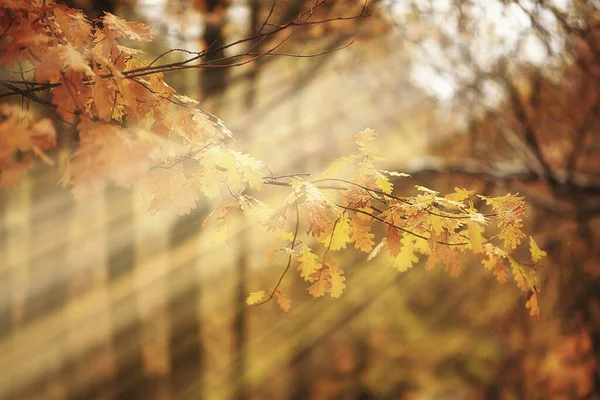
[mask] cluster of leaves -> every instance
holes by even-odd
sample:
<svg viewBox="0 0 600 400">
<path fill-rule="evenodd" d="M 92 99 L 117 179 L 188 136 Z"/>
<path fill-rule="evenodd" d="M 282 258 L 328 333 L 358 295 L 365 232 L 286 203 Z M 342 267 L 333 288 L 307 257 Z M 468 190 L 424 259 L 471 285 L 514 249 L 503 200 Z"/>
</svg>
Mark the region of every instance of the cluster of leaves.
<svg viewBox="0 0 600 400">
<path fill-rule="evenodd" d="M 344 272 L 332 255 L 354 243 L 356 249 L 369 254 L 368 260 L 386 252 L 392 265 L 400 271 L 405 271 L 418 264 L 419 256 L 428 257 L 424 269 L 432 269 L 440 262 L 453 277 L 461 272 L 461 259 L 467 250 L 481 257 L 483 265 L 503 284 L 510 278 L 509 266 L 519 288 L 528 293 L 527 305 L 533 315 L 539 315 L 535 265 L 544 254 L 531 237 L 530 248 L 534 264 L 524 265 L 510 255 L 525 235 L 521 230 L 525 214 L 523 198 L 511 194 L 495 198 L 478 196 L 472 191 L 461 189 L 445 196 L 417 185 L 419 194 L 411 197 L 400 197 L 393 194 L 392 178 L 402 178 L 405 174 L 375 168 L 379 158 L 375 132 L 367 129 L 355 136 L 358 153 L 338 160 L 316 180 L 306 180 L 307 174 L 275 176 L 257 159 L 229 148 L 232 136 L 219 119 L 199 109 L 196 101 L 178 94 L 164 81 L 161 67 L 142 61 L 142 51 L 124 46 L 119 40 L 147 42 L 152 40 L 149 27 L 123 20 L 111 14 L 90 22 L 80 11 L 40 1 L 10 0 L 0 10 L 3 52 L 0 64 L 9 71 L 18 67 L 23 80 L 2 80 L 2 86 L 52 109 L 60 119 L 76 127 L 80 145 L 69 159 L 62 181 L 63 185 L 71 185 L 76 198 L 84 200 L 109 183 L 124 187 L 137 186 L 151 194 L 151 211 L 165 210 L 182 215 L 194 208 L 201 192 L 211 199 L 229 197 L 210 214 L 205 223 L 214 221 L 224 229 L 237 211 L 256 219 L 268 230 L 278 232 L 290 243 L 283 249 L 289 257 L 285 269 L 272 292 L 258 291 L 249 296 L 247 304 L 261 304 L 275 297 L 286 312 L 290 309 L 290 300 L 278 288 L 293 262 L 297 262 L 300 276 L 309 283 L 308 292 L 315 297 L 340 297 L 346 287 Z M 34 124 L 32 116 L 16 107 L 2 107 L 3 119 L 0 123 L 0 181 L 3 185 L 17 181 L 32 164 L 32 155 L 52 163 L 44 151 L 55 145 L 55 131 L 46 118 Z M 291 192 L 282 205 L 273 210 L 247 192 L 261 190 L 266 185 L 289 187 Z M 496 219 L 498 244 L 483 236 L 489 219 Z M 490 214 L 482 214 L 474 205 L 482 200 L 492 209 Z M 36 93 L 50 90 L 51 101 L 37 97 Z M 295 213 L 295 229 L 290 234 L 288 219 Z M 352 171 L 349 180 L 337 177 L 346 170 Z M 274 259 L 277 248 L 268 252 L 269 260 Z M 324 248 L 321 256 L 316 254 L 317 245 Z M 306 237 L 301 239 L 301 225 Z"/>
<path fill-rule="evenodd" d="M 90 23 L 82 12 L 57 4 L 43 5 L 41 1 L 13 1 L 4 4 L 0 12 L 0 29 L 3 33 L 3 53 L 0 63 L 6 69 L 26 69 L 33 79 L 20 81 L 4 81 L 5 87 L 25 82 L 28 86 L 27 96 L 36 100 L 35 92 L 50 89 L 51 102 L 39 100 L 54 110 L 62 120 L 75 125 L 80 140 L 79 147 L 70 159 L 62 180 L 63 184 L 72 186 L 75 197 L 83 201 L 103 188 L 108 181 L 123 187 L 137 186 L 147 190 L 152 196 L 151 211 L 167 209 L 181 215 L 194 208 L 200 192 L 211 198 L 218 197 L 225 181 L 233 192 L 241 191 L 247 186 L 259 190 L 262 185 L 262 164 L 251 157 L 232 150 L 226 146 L 232 135 L 219 119 L 197 108 L 197 102 L 185 96 L 178 95 L 163 79 L 163 74 L 141 59 L 142 51 L 124 46 L 118 40 L 148 42 L 152 40 L 150 27 L 126 21 L 109 13 Z M 2 148 L 7 154 L 2 160 L 2 182 L 14 181 L 17 174 L 23 175 L 31 164 L 25 161 L 9 162 L 8 158 L 21 159 L 16 153 L 31 149 L 36 154 L 56 142 L 50 141 L 32 146 L 24 142 L 33 134 L 22 130 L 22 138 L 11 131 L 14 118 L 9 118 L 4 124 L 2 140 L 12 142 Z M 18 116 L 17 107 L 3 111 L 6 116 Z M 21 120 L 31 120 L 29 115 L 18 115 Z M 32 131 L 40 130 L 39 123 L 31 127 Z"/>
<path fill-rule="evenodd" d="M 522 197 L 510 194 L 500 197 L 486 197 L 469 190 L 456 188 L 454 193 L 443 196 L 433 190 L 417 185 L 418 194 L 410 197 L 393 196 L 393 185 L 390 178 L 408 176 L 402 173 L 377 169 L 376 162 L 381 160 L 375 143 L 376 133 L 368 128 L 354 137 L 359 153 L 336 160 L 318 179 L 311 181 L 292 176 L 287 183 L 293 190 L 281 206 L 272 212 L 264 224 L 270 231 L 285 230 L 289 215 L 295 207 L 296 219 L 301 214 L 306 225 L 306 240 L 298 240 L 300 224 L 298 219 L 294 234 L 288 233 L 289 245 L 284 249 L 289 256 L 285 275 L 293 259 L 297 262 L 300 276 L 309 283 L 308 291 L 314 298 L 328 294 L 334 298 L 340 297 L 345 287 L 344 271 L 335 262 L 332 253 L 347 248 L 351 243 L 357 249 L 368 254 L 367 259 L 371 260 L 383 252 L 388 255 L 390 264 L 401 272 L 411 269 L 420 261 L 419 256 L 427 257 L 424 268 L 430 271 L 440 262 L 451 276 L 458 276 L 462 268 L 462 260 L 467 251 L 479 256 L 484 267 L 492 272 L 500 283 L 506 283 L 512 277 L 520 289 L 528 293 L 527 307 L 532 315 L 539 316 L 538 295 L 535 266 L 545 255 L 531 236 L 529 241 L 532 263 L 526 265 L 511 255 L 525 236 L 521 229 L 525 213 L 525 204 Z M 268 297 L 265 290 L 252 293 L 248 299 L 248 304 L 259 304 L 281 295 L 277 285 Z M 483 235 L 492 218 L 499 231 L 496 243 Z M 308 245 L 311 239 L 324 248 L 323 255 L 318 257 Z M 476 200 L 482 201 L 491 209 L 489 214 L 482 214 L 475 206 Z M 350 168 L 351 179 L 329 177 Z M 277 248 L 267 252 L 267 262 L 274 259 Z M 267 178 L 266 183 L 284 183 L 275 178 Z M 385 229 L 377 236 L 377 225 Z"/>
<path fill-rule="evenodd" d="M 56 146 L 56 133 L 51 121 L 46 118 L 33 123 L 33 117 L 30 112 L 24 111 L 19 108 L 3 104 L 0 109 L 0 189 L 16 183 L 22 178 L 33 165 L 33 157 L 39 157 L 49 165 L 54 165 L 54 161 L 43 151 Z"/>
</svg>

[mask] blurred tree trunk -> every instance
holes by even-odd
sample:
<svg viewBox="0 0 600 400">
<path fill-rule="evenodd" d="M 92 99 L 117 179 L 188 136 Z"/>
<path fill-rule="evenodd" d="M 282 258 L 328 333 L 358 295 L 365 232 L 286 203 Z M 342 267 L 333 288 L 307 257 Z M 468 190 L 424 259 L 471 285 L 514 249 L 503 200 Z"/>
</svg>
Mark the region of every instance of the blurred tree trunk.
<svg viewBox="0 0 600 400">
<path fill-rule="evenodd" d="M 86 15 L 93 18 L 102 16 L 104 12 L 114 13 L 117 5 L 118 0 L 67 0 L 65 2 L 68 7 L 77 8 L 83 10 Z"/>
<path fill-rule="evenodd" d="M 13 330 L 12 307 L 12 297 L 13 293 L 12 288 L 13 282 L 11 268 L 8 263 L 7 254 L 8 249 L 7 236 L 9 230 L 7 217 L 8 211 L 7 190 L 0 193 L 0 343 L 6 340 L 10 340 L 9 336 Z M 11 383 L 9 379 L 0 379 L 0 395 L 5 394 L 7 400 L 11 400 L 9 393 Z"/>
<path fill-rule="evenodd" d="M 144 385 L 144 372 L 141 348 L 142 342 L 142 326 L 138 308 L 135 278 L 134 215 L 133 197 L 130 190 L 111 187 L 106 190 L 108 213 L 108 281 L 110 297 L 110 311 L 112 323 L 111 342 L 114 350 L 116 362 L 116 370 L 113 391 L 115 399 L 130 399 L 141 398 Z M 117 285 L 127 279 L 132 283 L 126 287 L 126 295 L 121 297 L 116 290 Z"/>
<path fill-rule="evenodd" d="M 246 385 L 246 366 L 247 328 L 247 306 L 245 302 L 248 291 L 247 286 L 247 263 L 249 251 L 248 246 L 248 233 L 244 227 L 239 234 L 236 275 L 237 279 L 235 293 L 234 341 L 234 354 L 233 383 L 236 388 L 234 398 L 240 400 L 245 400 L 248 396 Z M 255 106 L 258 72 L 257 66 L 253 65 L 248 79 L 246 97 L 246 107 L 250 113 Z M 259 0 L 249 0 L 250 11 L 249 16 L 250 35 L 255 35 L 259 28 L 259 23 L 260 5 Z M 241 223 L 245 227 L 248 223 L 246 218 L 242 217 Z M 244 139 L 249 140 L 248 130 L 246 131 Z M 249 45 L 252 46 L 256 44 L 256 41 L 251 41 Z"/>
<path fill-rule="evenodd" d="M 235 312 L 233 328 L 234 352 L 234 364 L 232 374 L 232 384 L 235 389 L 234 399 L 243 400 L 247 398 L 246 377 L 246 356 L 247 334 L 247 315 L 246 311 L 248 307 L 245 302 L 247 294 L 247 272 L 248 240 L 246 231 L 242 230 L 239 235 L 239 239 L 237 252 L 236 269 L 235 306 Z M 247 221 L 241 221 L 245 224 Z"/>
<path fill-rule="evenodd" d="M 60 313 L 67 302 L 69 275 L 67 257 L 68 246 L 66 232 L 69 228 L 72 216 L 73 199 L 71 194 L 56 186 L 57 176 L 42 165 L 33 175 L 30 228 L 31 236 L 30 242 L 34 247 L 28 259 L 28 280 L 23 313 L 23 325 L 30 325 L 45 317 Z M 64 358 L 68 353 L 68 336 L 64 319 L 58 318 L 58 325 L 50 332 L 48 341 L 54 361 L 49 371 L 41 370 L 33 383 L 24 388 L 24 393 L 18 394 L 15 398 L 28 398 L 28 395 L 45 395 L 50 397 L 59 393 L 68 398 L 69 366 Z"/>
<path fill-rule="evenodd" d="M 12 332 L 12 281 L 11 272 L 8 264 L 7 255 L 7 245 L 6 240 L 8 232 L 7 209 L 7 200 L 8 192 L 3 190 L 0 194 L 0 342 Z"/>
<path fill-rule="evenodd" d="M 204 57 L 205 60 L 217 64 L 219 60 L 225 57 L 225 51 L 219 49 L 226 44 L 226 39 L 224 35 L 224 28 L 226 21 L 226 14 L 228 2 L 223 0 L 208 0 L 201 1 L 202 5 L 198 7 L 203 11 L 205 18 L 205 30 L 202 39 L 207 50 L 207 54 Z M 208 111 L 215 112 L 220 106 L 220 98 L 219 94 L 225 87 L 228 74 L 227 68 L 216 68 L 204 68 L 199 70 L 203 98 L 208 99 L 214 102 L 213 109 Z"/>
<path fill-rule="evenodd" d="M 172 229 L 170 243 L 172 258 L 170 270 L 167 278 L 169 319 L 168 326 L 168 338 L 171 394 L 173 399 L 186 398 L 200 399 L 204 397 L 202 391 L 203 387 L 204 349 L 201 341 L 200 302 L 201 289 L 199 284 L 200 278 L 196 271 L 197 257 L 182 259 L 177 255 L 187 256 L 186 252 L 182 251 L 184 246 L 197 238 L 201 225 L 206 213 L 202 210 L 196 209 L 189 215 L 178 218 Z"/>
<path fill-rule="evenodd" d="M 294 355 L 294 360 L 298 360 L 290 365 L 290 391 L 292 400 L 298 400 L 303 399 L 309 396 L 310 381 L 311 377 L 310 374 L 312 363 L 310 356 L 298 358 Z M 304 130 L 302 126 L 302 96 L 297 96 L 295 100 L 298 103 L 293 107 L 290 122 L 292 133 L 291 137 L 297 137 L 302 146 L 299 150 L 306 154 L 306 141 L 303 137 Z M 304 86 L 302 76 L 307 63 L 303 60 L 299 60 L 293 65 L 295 80 L 294 78 L 293 91 L 300 94 Z M 303 279 L 293 279 L 292 294 L 293 297 L 301 298 L 306 295 L 307 285 Z M 298 165 L 293 170 L 304 171 L 308 171 L 315 165 L 310 165 L 310 160 L 306 157 L 302 157 Z"/>
</svg>

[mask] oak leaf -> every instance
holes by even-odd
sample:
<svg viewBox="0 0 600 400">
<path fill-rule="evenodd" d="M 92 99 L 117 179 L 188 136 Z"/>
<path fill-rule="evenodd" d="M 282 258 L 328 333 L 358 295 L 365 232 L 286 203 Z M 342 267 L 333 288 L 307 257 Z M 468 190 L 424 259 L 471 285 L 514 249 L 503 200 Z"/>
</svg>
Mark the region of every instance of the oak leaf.
<svg viewBox="0 0 600 400">
<path fill-rule="evenodd" d="M 402 273 L 413 267 L 415 263 L 419 261 L 418 257 L 414 253 L 415 250 L 414 245 L 415 238 L 409 235 L 405 235 L 402 241 L 402 246 L 399 252 L 393 259 L 392 266 Z"/>
<path fill-rule="evenodd" d="M 261 291 L 251 292 L 249 295 L 246 300 L 246 304 L 250 305 L 254 305 L 259 303 L 266 294 L 266 290 L 259 290 Z"/>
<path fill-rule="evenodd" d="M 343 275 L 345 271 L 333 265 L 329 265 L 328 271 L 329 275 L 330 286 L 329 291 L 332 298 L 338 298 L 342 295 L 343 291 L 346 287 L 345 281 L 346 279 Z"/>
<path fill-rule="evenodd" d="M 281 309 L 285 312 L 289 312 L 291 308 L 291 301 L 289 297 L 288 297 L 280 291 L 276 290 L 274 294 L 277 300 L 277 302 Z"/>
<path fill-rule="evenodd" d="M 312 252 L 310 248 L 303 243 L 300 251 L 298 261 L 301 263 L 298 265 L 298 269 L 300 272 L 300 276 L 306 280 L 306 281 L 313 282 L 315 281 L 314 273 L 321 269 L 322 265 L 318 261 L 318 256 Z"/>
<path fill-rule="evenodd" d="M 333 230 L 330 235 L 323 239 L 323 241 L 328 247 L 332 251 L 337 251 L 341 249 L 345 249 L 347 243 L 351 242 L 351 229 L 348 217 L 344 212 L 334 224 Z"/>
<path fill-rule="evenodd" d="M 324 296 L 327 290 L 327 286 L 328 282 L 324 279 L 323 280 L 324 273 L 322 273 L 321 275 L 320 273 L 320 278 L 313 283 L 307 290 L 310 295 L 316 298 Z M 318 278 L 313 278 L 316 279 Z"/>
<path fill-rule="evenodd" d="M 532 260 L 536 263 L 540 261 L 543 257 L 547 256 L 547 253 L 539 248 L 533 237 L 530 237 L 530 250 L 532 258 Z"/>
<path fill-rule="evenodd" d="M 375 185 L 383 192 L 386 194 L 391 194 L 393 190 L 393 186 L 388 177 L 378 171 L 375 171 L 374 180 Z"/>
<path fill-rule="evenodd" d="M 370 233 L 371 227 L 362 222 L 361 219 L 353 215 L 351 221 L 351 226 L 350 241 L 353 241 L 355 245 L 355 248 L 367 253 L 373 249 L 374 242 L 373 240 L 375 236 L 371 231 Z"/>
</svg>

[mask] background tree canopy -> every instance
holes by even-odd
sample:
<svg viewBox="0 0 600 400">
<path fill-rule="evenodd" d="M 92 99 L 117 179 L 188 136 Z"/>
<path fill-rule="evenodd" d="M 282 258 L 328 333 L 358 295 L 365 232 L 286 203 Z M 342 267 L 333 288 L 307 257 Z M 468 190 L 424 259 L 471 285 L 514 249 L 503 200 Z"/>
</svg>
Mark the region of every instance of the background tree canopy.
<svg viewBox="0 0 600 400">
<path fill-rule="evenodd" d="M 571 0 L 386 0 L 327 0 L 313 1 L 205 0 L 169 2 L 159 0 L 54 2 L 9 0 L 0 7 L 0 97 L 0 352 L 5 370 L 0 377 L 0 397 L 10 399 L 198 399 L 455 399 L 596 399 L 600 390 L 600 258 L 597 217 L 600 213 L 600 172 L 598 168 L 600 11 L 595 1 Z"/>
</svg>

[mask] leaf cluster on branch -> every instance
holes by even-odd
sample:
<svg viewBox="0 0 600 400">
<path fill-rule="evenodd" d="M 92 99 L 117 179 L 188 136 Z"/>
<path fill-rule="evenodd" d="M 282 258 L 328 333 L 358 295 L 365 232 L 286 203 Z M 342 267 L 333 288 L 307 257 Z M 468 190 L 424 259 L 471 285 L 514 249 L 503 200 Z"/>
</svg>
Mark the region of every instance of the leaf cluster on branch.
<svg viewBox="0 0 600 400">
<path fill-rule="evenodd" d="M 482 263 L 502 284 L 512 278 L 527 295 L 527 305 L 532 315 L 539 315 L 535 266 L 544 254 L 530 237 L 531 263 L 519 262 L 511 253 L 522 243 L 525 209 L 523 197 L 511 194 L 501 197 L 485 197 L 463 188 L 446 195 L 418 185 L 416 196 L 395 195 L 391 177 L 401 178 L 407 174 L 377 169 L 378 155 L 375 132 L 368 129 L 354 136 L 358 151 L 335 162 L 314 181 L 305 173 L 276 176 L 259 160 L 231 148 L 232 134 L 220 119 L 198 108 L 198 102 L 175 92 L 165 81 L 162 73 L 191 68 L 218 68 L 241 65 L 263 56 L 275 54 L 282 41 L 261 52 L 256 50 L 281 32 L 330 20 L 312 21 L 311 17 L 327 0 L 319 1 L 287 23 L 271 24 L 267 18 L 257 34 L 225 47 L 243 42 L 252 44 L 246 52 L 220 60 L 218 65 L 202 61 L 214 48 L 193 54 L 181 63 L 159 64 L 162 55 L 148 63 L 140 50 L 124 46 L 119 40 L 147 42 L 153 40 L 148 26 L 126 21 L 110 13 L 91 22 L 80 11 L 40 1 L 8 0 L 0 10 L 0 30 L 3 47 L 1 65 L 21 78 L 0 80 L 6 91 L 0 97 L 18 95 L 49 108 L 57 118 L 76 127 L 79 145 L 68 161 L 61 183 L 72 187 L 75 197 L 83 202 L 110 183 L 122 187 L 135 186 L 151 194 L 150 212 L 163 210 L 182 215 L 194 209 L 201 193 L 212 199 L 227 197 L 205 220 L 225 228 L 237 211 L 257 220 L 266 230 L 278 232 L 289 243 L 285 247 L 269 251 L 268 260 L 274 260 L 278 249 L 287 253 L 287 263 L 273 290 L 252 292 L 246 303 L 261 304 L 275 298 L 286 312 L 290 309 L 291 300 L 280 291 L 280 284 L 293 265 L 297 264 L 300 276 L 308 283 L 308 293 L 315 297 L 327 295 L 338 298 L 345 288 L 344 271 L 333 255 L 353 245 L 370 259 L 386 253 L 390 263 L 401 272 L 414 267 L 423 256 L 427 270 L 441 263 L 451 276 L 457 276 L 462 268 L 461 260 L 467 251 L 480 257 Z M 0 186 L 14 183 L 24 176 L 36 157 L 52 165 L 48 152 L 56 143 L 56 133 L 50 119 L 40 119 L 16 106 L 3 105 L 0 111 Z M 285 201 L 273 210 L 253 195 L 267 186 L 287 187 L 290 192 Z M 489 209 L 487 214 L 476 207 L 481 202 Z M 347 19 L 363 17 L 364 7 L 359 15 Z"/>
</svg>

